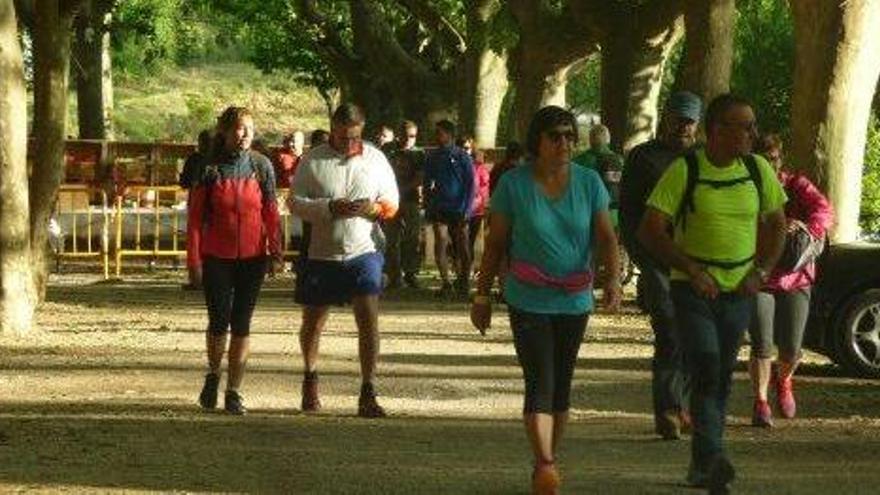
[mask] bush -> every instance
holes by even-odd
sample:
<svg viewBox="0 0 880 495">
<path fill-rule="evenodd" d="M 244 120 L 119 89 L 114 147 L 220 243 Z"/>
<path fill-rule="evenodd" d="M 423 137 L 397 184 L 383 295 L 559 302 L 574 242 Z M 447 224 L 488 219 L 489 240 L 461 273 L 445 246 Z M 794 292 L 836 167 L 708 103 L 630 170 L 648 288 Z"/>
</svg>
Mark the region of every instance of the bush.
<svg viewBox="0 0 880 495">
<path fill-rule="evenodd" d="M 862 200 L 860 214 L 860 226 L 863 232 L 868 235 L 880 233 L 880 119 L 876 114 L 872 114 L 869 124 L 863 172 Z"/>
</svg>

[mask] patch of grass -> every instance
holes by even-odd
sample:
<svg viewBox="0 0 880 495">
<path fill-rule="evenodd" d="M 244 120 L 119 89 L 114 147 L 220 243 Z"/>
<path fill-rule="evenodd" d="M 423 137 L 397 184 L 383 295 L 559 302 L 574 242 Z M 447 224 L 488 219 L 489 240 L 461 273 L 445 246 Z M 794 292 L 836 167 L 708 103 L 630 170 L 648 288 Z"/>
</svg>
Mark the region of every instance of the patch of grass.
<svg viewBox="0 0 880 495">
<path fill-rule="evenodd" d="M 116 140 L 194 142 L 199 131 L 212 126 L 217 115 L 228 105 L 246 106 L 254 112 L 258 136 L 271 144 L 279 143 L 282 135 L 297 129 L 307 132 L 317 128 L 329 128 L 324 102 L 313 89 L 302 86 L 284 72 L 264 74 L 248 63 L 223 63 L 179 68 L 168 68 L 146 76 L 118 76 L 114 81 L 114 130 Z M 76 134 L 77 125 L 76 98 L 72 93 L 68 128 L 70 134 Z"/>
</svg>

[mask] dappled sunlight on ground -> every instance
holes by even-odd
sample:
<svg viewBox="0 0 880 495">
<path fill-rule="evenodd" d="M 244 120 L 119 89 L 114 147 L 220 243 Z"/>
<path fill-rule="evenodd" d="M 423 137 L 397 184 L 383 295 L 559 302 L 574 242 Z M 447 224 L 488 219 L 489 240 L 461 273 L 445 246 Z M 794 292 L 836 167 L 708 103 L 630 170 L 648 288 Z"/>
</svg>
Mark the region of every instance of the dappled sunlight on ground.
<svg viewBox="0 0 880 495">
<path fill-rule="evenodd" d="M 429 295 L 390 297 L 384 301 L 380 323 L 383 340 L 378 389 L 381 401 L 393 417 L 379 422 L 354 418 L 359 384 L 356 333 L 350 309 L 335 310 L 321 343 L 322 413 L 304 416 L 299 410 L 301 366 L 296 335 L 301 313 L 293 303 L 290 278 L 270 282 L 258 306 L 253 327 L 252 354 L 242 392 L 251 413 L 245 419 L 200 412 L 195 404 L 205 367 L 203 354 L 205 315 L 201 293 L 181 291 L 177 274 L 135 275 L 121 283 L 95 284 L 85 276 L 65 276 L 55 280 L 37 318 L 42 331 L 26 338 L 0 337 L 0 490 L 91 492 L 112 489 L 175 491 L 239 491 L 305 493 L 526 493 L 529 457 L 520 422 L 522 383 L 503 310 L 497 312 L 492 330 L 483 338 L 469 326 L 465 303 L 439 302 Z M 623 315 L 594 315 L 580 353 L 573 390 L 573 420 L 562 456 L 566 493 L 692 493 L 681 486 L 688 459 L 688 443 L 655 441 L 650 410 L 650 363 L 652 336 L 645 319 L 630 311 Z M 737 373 L 729 413 L 730 452 L 741 473 L 736 486 L 748 493 L 871 493 L 880 480 L 874 458 L 880 444 L 880 394 L 877 382 L 840 377 L 822 356 L 811 354 L 797 383 L 800 417 L 768 431 L 748 427 L 752 407 L 744 367 Z"/>
</svg>

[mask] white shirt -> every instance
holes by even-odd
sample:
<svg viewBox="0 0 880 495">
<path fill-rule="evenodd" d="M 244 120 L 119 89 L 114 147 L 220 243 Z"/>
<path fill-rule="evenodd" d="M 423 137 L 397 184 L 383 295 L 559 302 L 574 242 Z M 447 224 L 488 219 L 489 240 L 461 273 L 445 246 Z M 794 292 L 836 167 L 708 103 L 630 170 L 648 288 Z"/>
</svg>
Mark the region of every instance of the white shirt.
<svg viewBox="0 0 880 495">
<path fill-rule="evenodd" d="M 321 145 L 308 152 L 297 167 L 292 183 L 292 193 L 289 200 L 289 207 L 293 214 L 312 224 L 311 237 L 308 254 L 310 259 L 343 261 L 377 250 L 371 234 L 375 224 L 371 221 L 362 217 L 346 218 L 334 218 L 329 209 L 330 200 L 345 198 L 350 200 L 365 199 L 376 201 L 380 199 L 397 207 L 399 203 L 399 195 L 393 171 L 384 153 L 365 141 L 362 154 L 347 158 L 328 145 Z"/>
</svg>

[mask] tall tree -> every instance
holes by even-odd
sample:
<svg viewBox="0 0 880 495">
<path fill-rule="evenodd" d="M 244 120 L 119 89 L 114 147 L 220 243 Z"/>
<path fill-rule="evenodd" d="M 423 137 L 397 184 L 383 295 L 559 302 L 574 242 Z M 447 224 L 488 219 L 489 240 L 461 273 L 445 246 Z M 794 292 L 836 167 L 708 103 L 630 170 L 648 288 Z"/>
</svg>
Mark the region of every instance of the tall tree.
<svg viewBox="0 0 880 495">
<path fill-rule="evenodd" d="M 508 89 L 508 49 L 503 32 L 512 28 L 503 21 L 507 18 L 501 12 L 504 7 L 499 0 L 474 0 L 465 2 L 465 9 L 467 40 L 461 39 L 464 43 L 462 55 L 463 67 L 459 82 L 459 121 L 465 131 L 474 134 L 477 148 L 494 147 L 496 142 L 499 118 L 504 97 Z M 423 15 L 421 19 L 429 20 L 431 16 Z M 412 3 L 407 0 L 402 3 Z"/>
<path fill-rule="evenodd" d="M 1 0 L 0 5 L 0 333 L 25 333 L 31 330 L 36 299 L 31 276 L 31 255 L 29 231 L 29 209 L 26 162 L 27 132 L 26 95 L 22 57 L 17 30 L 16 16 L 12 0 Z"/>
<path fill-rule="evenodd" d="M 795 28 L 796 55 L 792 104 L 792 164 L 810 173 L 827 192 L 836 212 L 837 223 L 831 237 L 835 243 L 857 240 L 862 180 L 862 168 L 871 104 L 880 74 L 880 52 L 876 45 L 876 26 L 880 25 L 880 0 L 831 0 L 817 1 L 793 0 L 791 4 Z"/>
<path fill-rule="evenodd" d="M 513 114 L 516 121 L 515 132 L 520 139 L 525 137 L 530 119 L 536 110 L 543 106 L 550 104 L 565 106 L 565 87 L 569 70 L 572 65 L 586 58 L 598 48 L 598 32 L 592 27 L 596 20 L 576 11 L 581 10 L 592 16 L 592 7 L 584 8 L 572 1 L 558 2 L 523 0 L 509 0 L 509 6 L 518 23 L 519 42 L 513 52 L 512 69 L 516 82 Z M 586 18 L 588 22 L 579 22 Z"/>
<path fill-rule="evenodd" d="M 478 143 L 494 144 L 497 119 L 506 84 L 503 44 L 498 44 L 497 19 L 503 11 L 501 0 L 440 0 L 338 0 L 323 2 L 312 0 L 269 0 L 250 13 L 256 18 L 262 18 L 272 24 L 271 32 L 286 32 L 285 41 L 260 35 L 256 44 L 258 65 L 264 69 L 290 68 L 301 79 L 315 74 L 322 75 L 317 88 L 338 86 L 342 98 L 354 101 L 364 106 L 372 123 L 393 123 L 403 117 L 411 118 L 423 124 L 442 116 L 458 114 L 464 129 L 475 133 Z"/>
<path fill-rule="evenodd" d="M 82 0 L 75 22 L 76 35 L 74 72 L 76 83 L 78 107 L 79 137 L 83 139 L 112 139 L 113 133 L 112 122 L 113 100 L 112 68 L 110 52 L 110 24 L 111 12 L 115 4 L 115 0 Z"/>
<path fill-rule="evenodd" d="M 33 131 L 36 147 L 34 165 L 29 184 L 30 204 L 30 224 L 34 285 L 40 301 L 44 298 L 48 275 L 47 243 L 48 223 L 56 202 L 59 187 L 62 181 L 67 120 L 68 88 L 73 17 L 79 0 L 62 0 L 54 2 L 44 2 L 36 12 L 33 32 L 34 38 L 34 108 Z"/>
<path fill-rule="evenodd" d="M 682 34 L 682 0 L 648 0 L 643 2 L 618 1 L 614 2 L 588 2 L 594 4 L 587 12 L 592 13 L 593 22 L 599 22 L 602 50 L 601 83 L 602 117 L 611 132 L 612 145 L 625 151 L 650 138 L 653 134 L 658 121 L 657 109 L 664 68 L 672 49 Z"/>
<path fill-rule="evenodd" d="M 681 74 L 682 80 L 676 82 L 679 87 L 690 91 L 702 97 L 707 102 L 716 96 L 729 91 L 734 53 L 734 32 L 736 17 L 736 9 L 735 0 L 687 0 L 685 7 L 685 54 Z"/>
</svg>

